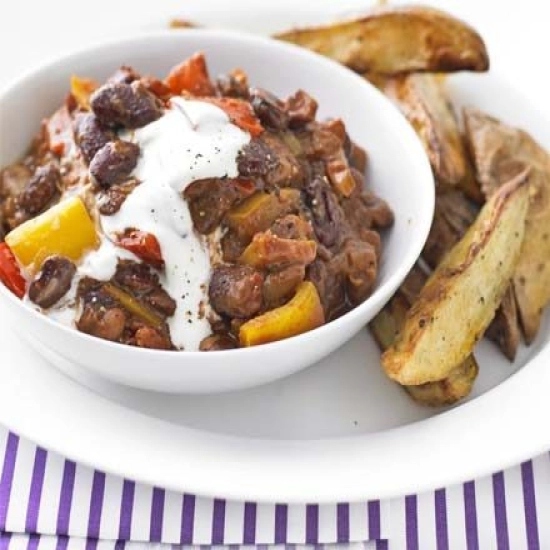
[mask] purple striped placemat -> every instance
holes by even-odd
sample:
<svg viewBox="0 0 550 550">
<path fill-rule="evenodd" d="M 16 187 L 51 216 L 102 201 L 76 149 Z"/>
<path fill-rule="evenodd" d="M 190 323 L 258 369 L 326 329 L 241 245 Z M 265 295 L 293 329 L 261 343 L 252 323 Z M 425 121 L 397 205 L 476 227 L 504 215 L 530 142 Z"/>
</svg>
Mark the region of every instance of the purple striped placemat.
<svg viewBox="0 0 550 550">
<path fill-rule="evenodd" d="M 210 499 L 176 493 L 136 483 L 86 468 L 40 448 L 30 442 L 0 428 L 0 550 L 51 548 L 64 550 L 81 546 L 85 550 L 100 548 L 121 550 L 129 541 L 128 548 L 138 548 L 140 543 L 162 543 L 176 545 L 230 545 L 232 550 L 238 545 L 278 545 L 296 550 L 298 545 L 310 545 L 321 550 L 323 545 L 346 545 L 360 550 L 443 550 L 464 549 L 531 550 L 550 549 L 550 523 L 546 517 L 550 511 L 550 455 L 546 454 L 494 475 L 460 485 L 382 502 L 374 501 L 358 504 L 310 505 L 260 504 Z"/>
<path fill-rule="evenodd" d="M 97 539 L 191 545 L 196 544 L 208 545 L 301 544 L 316 545 L 385 539 L 389 520 L 389 504 L 376 501 L 354 504 L 314 505 L 261 504 L 212 499 L 167 491 L 102 473 L 74 463 L 0 428 L 0 532 L 17 534 L 34 533 L 52 537 L 57 535 L 93 540 Z M 3 538 L 0 550 L 4 550 L 7 538 Z"/>
</svg>

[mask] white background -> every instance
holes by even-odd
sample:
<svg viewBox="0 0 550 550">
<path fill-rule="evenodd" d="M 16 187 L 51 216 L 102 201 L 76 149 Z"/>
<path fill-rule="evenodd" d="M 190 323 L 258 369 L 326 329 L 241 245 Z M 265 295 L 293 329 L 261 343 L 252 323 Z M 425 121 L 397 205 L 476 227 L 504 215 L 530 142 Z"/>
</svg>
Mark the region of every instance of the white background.
<svg viewBox="0 0 550 550">
<path fill-rule="evenodd" d="M 372 0 L 278 0 L 274 3 L 263 0 L 248 0 L 236 2 L 229 0 L 57 0 L 3 0 L 0 4 L 0 42 L 1 58 L 0 85 L 25 70 L 38 64 L 45 59 L 119 33 L 127 34 L 143 28 L 156 29 L 163 28 L 171 17 L 191 17 L 197 8 L 204 12 L 205 5 L 211 7 L 208 23 L 221 23 L 235 16 L 235 4 L 255 6 L 253 16 L 243 7 L 239 16 L 251 30 L 264 31 L 277 27 L 276 11 L 292 12 L 297 9 L 311 14 L 312 19 L 355 9 L 372 4 Z M 493 68 L 513 76 L 517 86 L 543 109 L 549 97 L 548 73 L 550 48 L 549 5 L 546 0 L 425 0 L 430 4 L 446 9 L 472 23 L 481 33 L 488 44 Z M 258 9 L 266 12 L 266 17 L 257 17 Z"/>
</svg>

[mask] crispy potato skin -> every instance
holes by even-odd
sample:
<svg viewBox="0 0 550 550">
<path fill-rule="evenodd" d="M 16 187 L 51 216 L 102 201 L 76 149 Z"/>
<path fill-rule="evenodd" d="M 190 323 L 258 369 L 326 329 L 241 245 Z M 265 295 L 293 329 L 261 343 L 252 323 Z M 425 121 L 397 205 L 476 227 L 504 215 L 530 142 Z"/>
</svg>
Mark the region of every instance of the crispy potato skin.
<svg viewBox="0 0 550 550">
<path fill-rule="evenodd" d="M 445 89 L 445 83 L 440 76 L 428 74 L 411 74 L 388 79 L 383 90 L 398 106 L 415 130 L 423 144 L 431 164 L 436 180 L 440 187 L 460 185 L 463 181 L 465 186 L 478 202 L 484 198 L 476 184 L 456 118 Z"/>
<path fill-rule="evenodd" d="M 407 312 L 418 296 L 428 277 L 426 273 L 416 264 L 391 300 L 371 322 L 369 328 L 381 350 L 384 351 L 392 345 L 405 320 Z M 470 393 L 479 370 L 478 366 L 472 354 L 465 361 L 450 373 L 448 377 L 442 380 L 417 386 L 405 386 L 405 389 L 414 400 L 421 404 L 434 407 L 452 404 L 465 397 Z"/>
<path fill-rule="evenodd" d="M 515 293 L 512 283 L 508 288 L 497 311 L 493 320 L 487 330 L 485 336 L 494 342 L 508 359 L 513 362 L 516 356 L 521 338 L 517 311 Z"/>
<path fill-rule="evenodd" d="M 506 180 L 511 175 L 525 166 L 531 167 L 530 202 L 526 223 L 526 234 L 513 281 L 523 334 L 527 344 L 532 343 L 539 330 L 543 309 L 550 301 L 550 155 L 529 135 L 523 131 L 510 127 L 491 117 L 473 109 L 467 109 L 464 114 L 467 139 L 475 162 L 477 175 L 486 196 L 491 196 Z"/>
<path fill-rule="evenodd" d="M 462 238 L 475 220 L 479 212 L 479 208 L 468 200 L 460 190 L 452 190 L 441 192 L 436 195 L 434 218 L 427 240 L 421 256 L 432 269 L 436 269 L 445 256 Z"/>
<path fill-rule="evenodd" d="M 338 22 L 331 25 L 298 29 L 278 34 L 276 38 L 302 46 L 329 57 L 359 72 L 370 72 L 393 75 L 405 72 L 449 72 L 465 70 L 486 71 L 489 67 L 489 58 L 483 39 L 470 26 L 444 12 L 431 8 L 414 6 L 377 9 L 365 17 L 349 21 Z"/>
<path fill-rule="evenodd" d="M 404 387 L 414 400 L 424 405 L 435 407 L 451 405 L 464 398 L 469 395 L 479 371 L 479 366 L 471 354 L 463 363 L 451 371 L 447 377 L 438 382 L 434 382 L 413 386 Z"/>
<path fill-rule="evenodd" d="M 471 354 L 474 346 L 492 320 L 505 292 L 518 260 L 525 228 L 525 218 L 528 206 L 529 172 L 525 171 L 498 190 L 483 208 L 476 221 L 461 240 L 444 259 L 421 291 L 419 298 L 407 314 L 404 325 L 395 342 L 382 356 L 382 364 L 389 377 L 404 385 L 417 385 L 440 380 L 446 377 Z"/>
</svg>

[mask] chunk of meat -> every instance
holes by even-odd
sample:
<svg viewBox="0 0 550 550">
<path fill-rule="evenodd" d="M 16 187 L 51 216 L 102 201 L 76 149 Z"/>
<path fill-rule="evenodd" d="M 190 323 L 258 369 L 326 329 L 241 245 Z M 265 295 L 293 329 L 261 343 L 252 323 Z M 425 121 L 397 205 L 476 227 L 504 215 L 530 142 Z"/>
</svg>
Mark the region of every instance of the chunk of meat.
<svg viewBox="0 0 550 550">
<path fill-rule="evenodd" d="M 353 305 L 357 305 L 365 300 L 371 293 L 376 280 L 378 269 L 378 264 L 376 250 L 372 245 L 361 240 L 349 239 L 344 244 L 342 251 L 333 260 L 340 268 L 345 277 L 347 295 L 350 301 Z"/>
<path fill-rule="evenodd" d="M 337 154 L 342 148 L 344 143 L 338 134 L 337 130 L 314 122 L 307 125 L 305 129 L 298 134 L 304 155 L 310 160 L 323 160 Z"/>
<path fill-rule="evenodd" d="M 218 78 L 216 84 L 216 88 L 221 96 L 248 99 L 249 97 L 249 87 L 248 78 L 245 72 L 239 69 L 236 69 L 231 72 Z"/>
<path fill-rule="evenodd" d="M 291 212 L 297 212 L 300 207 L 301 200 L 299 191 L 295 189 L 281 189 L 278 194 L 274 193 L 258 192 L 253 195 L 229 211 L 225 218 L 226 225 L 237 234 L 247 244 L 256 233 L 267 230 L 277 219 Z"/>
<path fill-rule="evenodd" d="M 112 341 L 119 341 L 124 332 L 126 321 L 126 315 L 123 309 L 118 307 L 112 307 L 107 309 L 99 304 L 87 303 L 84 307 L 81 315 L 76 324 L 78 329 L 82 332 L 104 339 Z"/>
<path fill-rule="evenodd" d="M 61 183 L 61 176 L 58 168 L 52 163 L 38 168 L 19 197 L 19 203 L 22 208 L 31 215 L 35 215 L 44 210 L 58 193 Z"/>
<path fill-rule="evenodd" d="M 214 268 L 210 281 L 209 290 L 210 304 L 218 314 L 239 318 L 249 318 L 259 312 L 262 306 L 262 294 L 264 278 L 261 272 L 249 266 L 241 266 L 221 265 Z"/>
<path fill-rule="evenodd" d="M 265 131 L 262 138 L 274 155 L 277 160 L 277 164 L 272 167 L 265 173 L 264 178 L 266 185 L 273 188 L 286 187 L 300 187 L 304 183 L 305 177 L 304 169 L 285 141 L 281 136 L 271 133 Z"/>
<path fill-rule="evenodd" d="M 345 312 L 347 307 L 344 282 L 342 273 L 338 264 L 337 268 L 329 262 L 318 259 L 310 265 L 307 271 L 307 279 L 311 281 L 316 287 L 321 300 L 327 321 L 333 320 Z"/>
<path fill-rule="evenodd" d="M 255 113 L 265 127 L 277 130 L 282 130 L 287 127 L 289 120 L 288 115 L 285 110 L 285 106 L 283 102 L 271 93 L 261 88 L 254 88 L 250 90 L 250 101 Z"/>
<path fill-rule="evenodd" d="M 24 164 L 19 163 L 8 166 L 0 172 L 0 198 L 18 197 L 24 190 L 32 176 L 31 170 Z"/>
<path fill-rule="evenodd" d="M 239 259 L 239 263 L 256 267 L 257 268 L 265 268 L 269 267 L 295 263 L 307 265 L 314 261 L 317 251 L 317 246 L 315 241 L 311 240 L 303 240 L 285 239 L 278 237 L 269 231 L 256 234 Z"/>
<path fill-rule="evenodd" d="M 184 197 L 188 202 L 195 229 L 202 234 L 208 234 L 218 227 L 224 216 L 233 206 L 254 193 L 256 189 L 254 182 L 245 179 L 215 178 L 196 180 L 184 190 Z"/>
<path fill-rule="evenodd" d="M 270 309 L 278 307 L 293 296 L 297 287 L 305 279 L 305 265 L 295 264 L 287 267 L 279 271 L 268 274 L 265 280 L 263 290 L 263 298 L 266 309 Z"/>
<path fill-rule="evenodd" d="M 46 259 L 42 265 L 40 271 L 30 285 L 28 293 L 31 301 L 43 308 L 50 308 L 60 300 L 70 289 L 74 275 L 76 271 L 76 267 L 73 262 L 66 258 L 61 256 L 53 256 Z"/>
<path fill-rule="evenodd" d="M 160 118 L 162 111 L 157 100 L 145 87 L 139 80 L 130 84 L 124 83 L 107 83 L 94 92 L 90 99 L 91 108 L 98 120 L 103 126 L 111 128 L 123 127 L 129 129 L 140 128 Z"/>
<path fill-rule="evenodd" d="M 373 228 L 380 229 L 391 226 L 394 220 L 393 213 L 389 206 L 385 201 L 369 191 L 363 190 L 358 186 L 350 197 L 342 199 L 340 203 L 343 211 L 352 228 L 359 234 L 366 230 Z"/>
<path fill-rule="evenodd" d="M 270 229 L 273 234 L 281 238 L 288 239 L 312 239 L 314 236 L 314 232 L 311 223 L 298 216 L 293 214 L 289 214 L 276 220 Z"/>
<path fill-rule="evenodd" d="M 222 252 L 224 261 L 233 263 L 237 261 L 245 249 L 248 243 L 242 240 L 238 233 L 230 230 L 222 237 L 221 244 Z"/>
<path fill-rule="evenodd" d="M 238 347 L 236 342 L 230 336 L 226 335 L 219 334 L 215 334 L 207 337 L 202 340 L 199 346 L 199 350 L 207 352 L 216 351 L 221 351 L 225 350 L 234 349 Z"/>
<path fill-rule="evenodd" d="M 96 153 L 90 165 L 90 173 L 102 187 L 108 187 L 116 183 L 120 183 L 130 175 L 137 165 L 140 152 L 139 145 L 126 141 L 118 140 L 108 143 Z"/>
<path fill-rule="evenodd" d="M 314 120 L 317 112 L 318 106 L 318 102 L 303 90 L 299 90 L 287 98 L 285 105 L 286 112 L 288 116 L 288 125 L 292 128 L 298 128 Z"/>
<path fill-rule="evenodd" d="M 332 190 L 323 178 L 319 177 L 314 177 L 304 188 L 305 201 L 310 213 L 313 226 L 316 236 L 320 243 L 329 248 L 336 246 L 343 232 L 344 214 Z"/>
<path fill-rule="evenodd" d="M 118 212 L 126 199 L 139 183 L 136 179 L 130 177 L 130 179 L 120 184 L 116 184 L 109 187 L 103 194 L 98 197 L 98 210 L 103 215 L 112 215 Z"/>
<path fill-rule="evenodd" d="M 160 331 L 148 326 L 144 326 L 137 329 L 134 336 L 135 342 L 138 347 L 163 350 L 170 350 L 172 346 L 170 339 L 168 336 Z"/>
<path fill-rule="evenodd" d="M 101 149 L 108 143 L 116 139 L 115 132 L 101 125 L 96 116 L 92 113 L 81 113 L 76 115 L 74 123 L 74 133 L 76 143 L 80 150 L 85 162 L 89 164 L 93 159 L 97 152 Z"/>
<path fill-rule="evenodd" d="M 241 149 L 237 158 L 237 162 L 239 174 L 244 177 L 259 177 L 267 175 L 271 171 L 278 168 L 279 160 L 274 152 L 263 139 L 258 138 L 252 140 Z"/>
</svg>

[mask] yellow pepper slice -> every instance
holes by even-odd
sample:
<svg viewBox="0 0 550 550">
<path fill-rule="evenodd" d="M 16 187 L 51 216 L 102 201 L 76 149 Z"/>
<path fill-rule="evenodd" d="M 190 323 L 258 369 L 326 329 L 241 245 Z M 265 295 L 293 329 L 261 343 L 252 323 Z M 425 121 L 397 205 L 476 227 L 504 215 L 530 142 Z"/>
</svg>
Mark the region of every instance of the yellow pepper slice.
<svg viewBox="0 0 550 550">
<path fill-rule="evenodd" d="M 313 283 L 307 281 L 300 284 L 293 299 L 283 306 L 272 310 L 248 321 L 241 326 L 239 333 L 240 344 L 246 347 L 285 339 L 311 330 L 323 325 L 325 321 L 324 312 L 316 287 Z"/>
<path fill-rule="evenodd" d="M 152 311 L 132 296 L 118 287 L 108 282 L 103 288 L 109 295 L 120 303 L 126 310 L 154 328 L 161 329 L 163 325 L 163 321 L 161 317 Z"/>
<path fill-rule="evenodd" d="M 90 97 L 94 91 L 99 87 L 98 83 L 94 80 L 86 78 L 81 78 L 74 75 L 71 78 L 71 93 L 81 108 L 85 110 L 90 110 Z"/>
<path fill-rule="evenodd" d="M 80 198 L 75 196 L 61 202 L 40 215 L 24 223 L 13 230 L 4 239 L 20 263 L 26 268 L 39 269 L 42 263 L 48 256 L 56 254 L 62 255 L 74 261 L 78 260 L 86 250 L 94 248 L 98 245 L 98 239 L 93 221 L 88 213 L 84 204 Z"/>
</svg>

